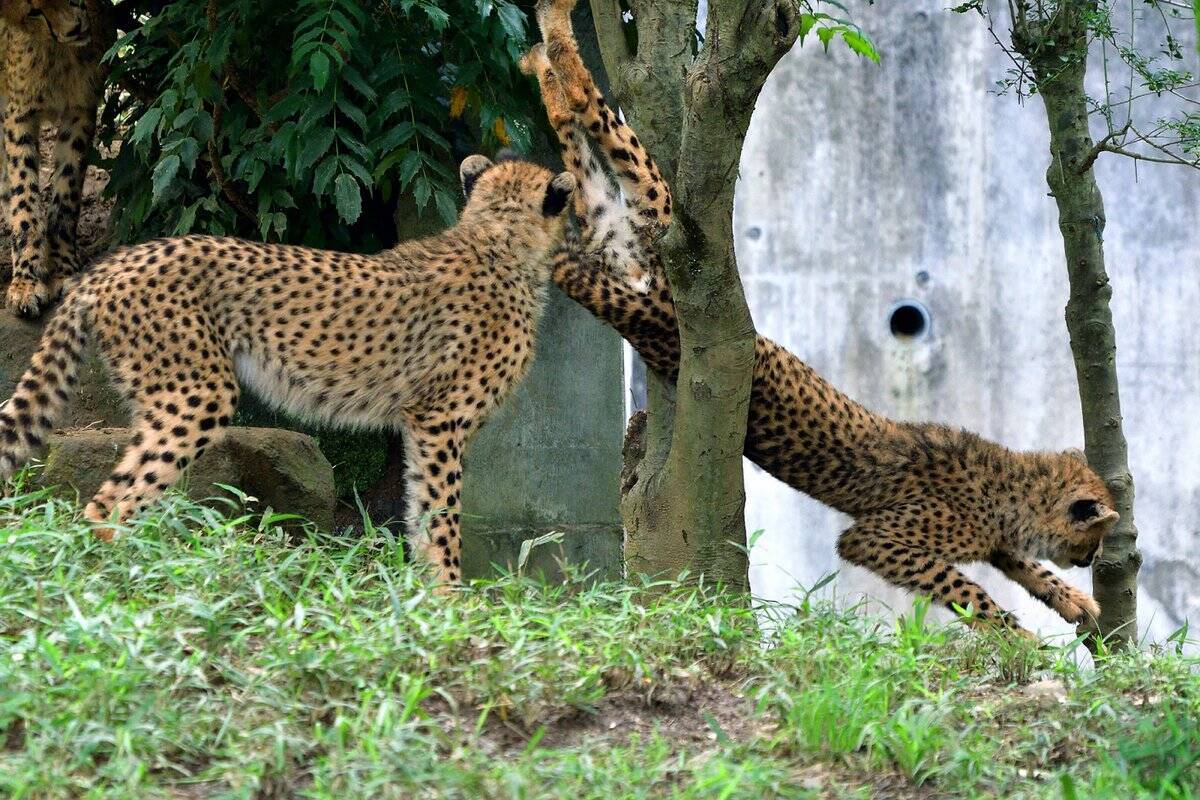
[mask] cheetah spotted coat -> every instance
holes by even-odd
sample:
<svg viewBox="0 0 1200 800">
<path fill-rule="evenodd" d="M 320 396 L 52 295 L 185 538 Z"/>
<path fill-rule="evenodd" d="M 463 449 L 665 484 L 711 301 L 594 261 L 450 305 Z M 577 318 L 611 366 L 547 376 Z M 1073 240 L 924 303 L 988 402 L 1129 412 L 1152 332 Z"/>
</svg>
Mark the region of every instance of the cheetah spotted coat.
<svg viewBox="0 0 1200 800">
<path fill-rule="evenodd" d="M 37 317 L 60 294 L 66 280 L 81 269 L 76 237 L 87 158 L 94 137 L 96 115 L 102 89 L 101 57 L 115 40 L 111 3 L 104 0 L 6 0 L 0 4 L 0 96 L 3 102 L 4 158 L 0 160 L 0 180 L 4 181 L 12 234 L 12 261 L 0 270 L 12 275 L 6 297 L 7 305 L 20 316 Z M 39 141 L 42 124 L 57 126 L 53 170 L 43 201 L 39 196 Z"/>
<path fill-rule="evenodd" d="M 111 379 L 131 404 L 134 436 L 118 465 L 84 513 L 92 521 L 121 520 L 166 489 L 230 424 L 242 383 L 274 405 L 306 419 L 339 425 L 403 430 L 407 448 L 408 534 L 412 552 L 433 565 L 440 586 L 460 581 L 460 460 L 468 437 L 527 371 L 534 352 L 536 327 L 544 305 L 553 249 L 561 243 L 575 178 L 520 161 L 492 163 L 480 155 L 463 161 L 462 178 L 468 201 L 458 224 L 446 232 L 370 256 L 201 236 L 156 241 L 126 249 L 102 261 L 71 290 L 47 328 L 31 365 L 0 415 L 0 479 L 6 476 L 42 445 L 73 384 L 85 341 L 93 337 L 109 364 Z"/>
</svg>

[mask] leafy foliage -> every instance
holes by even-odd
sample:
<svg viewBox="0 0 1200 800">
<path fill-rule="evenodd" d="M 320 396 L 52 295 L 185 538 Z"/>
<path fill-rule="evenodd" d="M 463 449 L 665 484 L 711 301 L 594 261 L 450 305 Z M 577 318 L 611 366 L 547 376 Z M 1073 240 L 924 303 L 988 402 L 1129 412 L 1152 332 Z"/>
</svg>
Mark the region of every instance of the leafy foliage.
<svg viewBox="0 0 1200 800">
<path fill-rule="evenodd" d="M 801 14 L 799 39 L 802 43 L 810 33 L 815 33 L 823 48 L 828 51 L 831 41 L 839 36 L 851 51 L 876 63 L 880 62 L 880 57 L 872 41 L 857 24 L 847 18 L 833 15 L 823 11 L 816 10 L 815 5 L 804 4 L 808 10 Z M 824 0 L 825 4 L 846 12 L 844 5 L 837 0 Z"/>
<path fill-rule="evenodd" d="M 468 153 L 507 145 L 528 149 L 538 108 L 532 85 L 513 66 L 527 43 L 527 12 L 511 0 L 298 0 L 234 0 L 224 3 L 175 0 L 147 18 L 112 49 L 113 81 L 126 92 L 107 134 L 124 140 L 111 168 L 117 204 L 113 230 L 122 241 L 195 231 L 354 249 L 378 248 L 396 236 L 392 216 L 398 198 L 410 192 L 417 209 L 451 223 L 456 213 L 457 161 Z"/>
<path fill-rule="evenodd" d="M 1181 3 L 1165 3 L 1160 0 L 1125 0 L 1121 2 L 1042 2 L 1038 0 L 1014 0 L 1009 5 L 1013 35 L 1035 38 L 1023 48 L 1007 44 L 996 29 L 997 19 L 982 0 L 969 0 L 951 8 L 956 13 L 975 12 L 986 19 L 994 39 L 1014 63 L 996 84 L 997 94 L 1013 92 L 1021 99 L 1038 93 L 1038 83 L 1030 63 L 1031 52 L 1056 49 L 1062 26 L 1080 24 L 1085 29 L 1092 55 L 1098 59 L 1103 77 L 1103 94 L 1087 98 L 1092 113 L 1104 120 L 1108 131 L 1102 149 L 1136 159 L 1200 167 L 1200 113 L 1194 110 L 1200 103 L 1200 80 L 1187 66 L 1189 57 L 1175 32 L 1180 26 L 1195 27 L 1200 37 L 1200 17 Z M 1172 113 L 1165 116 L 1158 113 L 1163 97 L 1172 101 Z"/>
</svg>

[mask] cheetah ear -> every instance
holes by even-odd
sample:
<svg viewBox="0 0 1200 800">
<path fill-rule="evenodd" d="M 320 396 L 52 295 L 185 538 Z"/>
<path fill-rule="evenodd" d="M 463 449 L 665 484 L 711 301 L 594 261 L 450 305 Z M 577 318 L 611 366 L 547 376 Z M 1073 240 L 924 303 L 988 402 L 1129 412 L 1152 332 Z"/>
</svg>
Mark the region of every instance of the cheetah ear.
<svg viewBox="0 0 1200 800">
<path fill-rule="evenodd" d="M 465 197 L 469 199 L 476 181 L 481 174 L 493 165 L 492 161 L 481 155 L 470 155 L 462 162 L 460 168 L 460 177 Z"/>
<path fill-rule="evenodd" d="M 1105 503 L 1094 500 L 1086 499 L 1073 502 L 1068 510 L 1072 525 L 1079 530 L 1087 530 L 1099 526 L 1110 527 L 1116 523 L 1120 517 L 1118 512 L 1108 507 Z"/>
<path fill-rule="evenodd" d="M 566 171 L 556 176 L 548 185 L 542 206 L 543 214 L 548 217 L 554 217 L 560 215 L 567 206 L 571 197 L 577 186 L 575 177 Z"/>
<path fill-rule="evenodd" d="M 1062 455 L 1076 460 L 1086 464 L 1088 463 L 1086 455 L 1082 449 L 1076 448 L 1070 448 L 1062 451 Z"/>
</svg>

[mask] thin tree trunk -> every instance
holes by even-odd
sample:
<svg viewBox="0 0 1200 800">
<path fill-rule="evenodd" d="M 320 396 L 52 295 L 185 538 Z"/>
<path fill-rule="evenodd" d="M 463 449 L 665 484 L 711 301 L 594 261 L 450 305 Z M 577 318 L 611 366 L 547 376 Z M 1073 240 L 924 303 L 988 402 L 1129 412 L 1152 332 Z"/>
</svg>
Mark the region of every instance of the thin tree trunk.
<svg viewBox="0 0 1200 800">
<path fill-rule="evenodd" d="M 793 0 L 712 0 L 702 49 L 694 59 L 696 0 L 635 0 L 631 4 L 638 37 L 631 50 L 617 0 L 591 0 L 596 29 L 617 100 L 674 189 L 674 220 L 660 246 L 678 317 L 681 357 L 673 394 L 657 375 L 649 378 L 650 409 L 640 444 L 629 449 L 639 460 L 627 468 L 622 514 L 627 530 L 627 566 L 631 571 L 670 574 L 686 569 L 737 588 L 748 589 L 742 462 L 754 359 L 755 332 L 737 270 L 732 227 L 734 189 L 743 143 L 757 95 L 771 70 L 797 37 L 799 9 Z"/>
<path fill-rule="evenodd" d="M 1094 144 L 1089 131 L 1087 97 L 1085 90 L 1087 39 L 1084 14 L 1095 5 L 1089 0 L 1064 0 L 1053 19 L 1044 21 L 1015 20 L 1013 45 L 1029 59 L 1044 103 L 1050 135 L 1051 164 L 1045 177 L 1057 204 L 1070 284 L 1070 295 L 1065 314 L 1077 375 L 1088 461 L 1110 487 L 1121 519 L 1104 540 L 1102 554 L 1093 567 L 1094 594 L 1102 610 L 1098 630 L 1120 645 L 1137 641 L 1136 580 L 1142 558 L 1136 546 L 1137 532 L 1134 521 L 1134 483 L 1128 464 L 1126 439 L 1123 431 L 1116 362 L 1115 334 L 1110 305 L 1112 291 L 1106 271 L 1103 244 L 1105 215 L 1102 196 L 1092 169 Z"/>
</svg>

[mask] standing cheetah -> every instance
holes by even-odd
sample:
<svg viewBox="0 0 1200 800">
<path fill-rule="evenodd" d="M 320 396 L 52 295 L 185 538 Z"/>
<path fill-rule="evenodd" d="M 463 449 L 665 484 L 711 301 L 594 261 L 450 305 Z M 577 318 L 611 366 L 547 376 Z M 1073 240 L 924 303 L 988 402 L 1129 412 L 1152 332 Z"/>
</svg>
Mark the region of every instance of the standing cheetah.
<svg viewBox="0 0 1200 800">
<path fill-rule="evenodd" d="M 94 522 L 122 519 L 166 489 L 229 426 L 239 394 L 237 379 L 276 406 L 313 422 L 403 430 L 407 449 L 408 534 L 412 552 L 434 565 L 439 585 L 460 580 L 459 506 L 462 451 L 471 433 L 526 372 L 534 352 L 536 328 L 544 306 L 553 250 L 562 243 L 575 179 L 526 162 L 471 156 L 462 163 L 461 176 L 467 204 L 456 227 L 370 256 L 200 236 L 155 241 L 120 251 L 102 261 L 71 290 L 47 328 L 32 363 L 0 417 L 0 478 L 5 478 L 44 442 L 73 385 L 85 341 L 91 334 L 109 364 L 112 381 L 131 403 L 134 436 L 115 471 L 86 507 L 85 516 Z"/>
<path fill-rule="evenodd" d="M 1095 601 L 1036 562 L 1047 558 L 1064 567 L 1090 565 L 1118 516 L 1106 485 L 1077 453 L 1015 453 L 966 431 L 938 425 L 895 422 L 868 410 L 834 388 L 786 349 L 758 336 L 745 456 L 792 486 L 856 519 L 838 540 L 838 554 L 902 587 L 925 594 L 950 607 L 972 607 L 972 621 L 1003 624 L 1021 630 L 1016 620 L 955 567 L 954 563 L 988 561 L 1070 622 L 1081 623 L 1100 612 Z M 679 340 L 671 296 L 652 239 L 671 220 L 670 192 L 632 131 L 605 103 L 579 56 L 568 17 L 575 0 L 540 0 L 537 13 L 545 42 L 526 57 L 522 67 L 538 76 L 543 99 L 568 165 L 580 184 L 575 203 L 581 230 L 557 253 L 553 279 L 565 292 L 618 330 L 638 350 L 650 368 L 674 380 L 679 364 Z M 588 139 L 597 144 L 618 184 L 612 186 Z"/>
<path fill-rule="evenodd" d="M 5 0 L 0 3 L 0 91 L 4 110 L 5 158 L 0 161 L 0 172 L 8 198 L 12 236 L 11 280 L 6 304 L 21 316 L 36 317 L 61 293 L 64 280 L 81 269 L 76 237 L 87 158 L 94 135 L 96 114 L 102 91 L 101 57 L 115 40 L 111 2 L 104 0 Z M 42 123 L 57 125 L 52 179 L 46 191 L 44 212 L 39 207 L 39 140 Z"/>
</svg>

